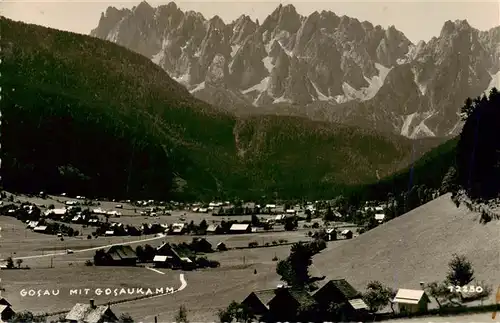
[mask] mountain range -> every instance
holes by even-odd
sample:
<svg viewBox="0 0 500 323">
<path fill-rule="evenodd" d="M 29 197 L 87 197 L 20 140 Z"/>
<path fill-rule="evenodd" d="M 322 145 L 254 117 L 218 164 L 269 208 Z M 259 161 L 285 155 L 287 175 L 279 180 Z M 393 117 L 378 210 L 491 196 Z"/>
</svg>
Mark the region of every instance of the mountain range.
<svg viewBox="0 0 500 323">
<path fill-rule="evenodd" d="M 338 123 L 322 122 L 295 116 L 256 115 L 240 117 L 196 98 L 182 85 L 175 81 L 161 68 L 146 57 L 111 42 L 88 36 L 13 21 L 2 17 L 0 21 L 2 56 L 2 183 L 5 189 L 26 192 L 64 192 L 77 195 L 125 198 L 190 199 L 278 197 L 283 198 L 330 197 L 352 186 L 373 182 L 408 165 L 436 144 L 437 140 L 432 138 L 413 140 L 395 134 L 381 134 L 372 130 Z"/>
<path fill-rule="evenodd" d="M 498 84 L 500 80 L 500 26 L 484 32 L 470 26 L 466 20 L 446 21 L 439 36 L 414 44 L 392 25 L 386 29 L 368 22 L 345 16 L 339 16 L 329 11 L 315 12 L 306 17 L 299 14 L 293 5 L 279 5 L 261 24 L 244 15 L 227 24 L 218 16 L 207 19 L 200 13 L 192 11 L 183 12 L 174 2 L 154 8 L 144 1 L 131 9 L 117 9 L 111 6 L 102 14 L 98 25 L 89 35 L 122 45 L 150 59 L 165 70 L 172 78 L 186 87 L 197 98 L 240 115 L 255 114 L 270 114 L 302 116 L 315 120 L 343 123 L 402 135 L 410 138 L 429 137 L 452 137 L 458 134 L 462 126 L 458 112 L 466 98 L 476 96 Z"/>
</svg>

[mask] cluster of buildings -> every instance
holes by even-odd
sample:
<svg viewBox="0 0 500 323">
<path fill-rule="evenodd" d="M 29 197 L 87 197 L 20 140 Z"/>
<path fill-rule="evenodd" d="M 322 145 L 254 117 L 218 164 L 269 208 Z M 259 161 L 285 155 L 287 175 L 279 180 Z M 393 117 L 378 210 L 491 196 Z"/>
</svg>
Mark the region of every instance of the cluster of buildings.
<svg viewBox="0 0 500 323">
<path fill-rule="evenodd" d="M 328 317 L 332 304 L 343 305 L 338 307 L 340 312 L 339 315 L 343 321 L 365 321 L 370 318 L 369 308 L 363 299 L 362 294 L 353 287 L 344 279 L 338 279 L 334 280 L 322 280 L 316 290 L 312 292 L 303 291 L 280 285 L 276 289 L 258 290 L 250 293 L 241 303 L 252 311 L 259 319 L 268 318 L 272 318 L 273 321 L 285 321 L 293 320 L 296 312 L 300 309 L 313 307 L 316 309 L 315 313 L 327 313 L 325 319 Z M 424 290 L 399 289 L 395 297 L 390 302 L 396 306 L 395 311 L 408 314 L 427 312 L 430 301 Z"/>
</svg>

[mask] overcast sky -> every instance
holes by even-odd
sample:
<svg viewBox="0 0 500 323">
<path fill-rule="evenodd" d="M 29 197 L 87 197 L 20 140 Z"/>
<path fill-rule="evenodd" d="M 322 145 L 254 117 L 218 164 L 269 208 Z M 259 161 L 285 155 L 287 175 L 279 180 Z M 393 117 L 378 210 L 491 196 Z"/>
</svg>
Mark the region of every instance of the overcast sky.
<svg viewBox="0 0 500 323">
<path fill-rule="evenodd" d="M 389 2 L 371 1 L 328 1 L 282 1 L 283 4 L 293 4 L 301 15 L 307 15 L 315 11 L 330 10 L 339 15 L 345 15 L 372 22 L 386 27 L 390 25 L 394 25 L 415 43 L 421 40 L 427 41 L 434 36 L 438 36 L 445 20 L 467 19 L 472 26 L 481 30 L 485 30 L 500 25 L 500 1 L 479 1 L 422 1 L 416 2 L 401 0 L 397 0 Z M 0 14 L 12 19 L 79 33 L 87 34 L 97 26 L 101 13 L 109 6 L 120 8 L 126 7 L 130 8 L 137 4 L 141 1 L 128 1 L 110 2 L 92 0 L 88 1 L 66 0 L 45 1 L 35 0 L 0 0 Z M 207 19 L 217 14 L 226 22 L 230 22 L 242 14 L 246 14 L 262 22 L 281 2 L 260 0 L 250 2 L 234 0 L 199 0 L 195 1 L 175 1 L 182 10 L 193 10 L 201 12 Z M 147 1 L 154 7 L 171 1 Z"/>
</svg>

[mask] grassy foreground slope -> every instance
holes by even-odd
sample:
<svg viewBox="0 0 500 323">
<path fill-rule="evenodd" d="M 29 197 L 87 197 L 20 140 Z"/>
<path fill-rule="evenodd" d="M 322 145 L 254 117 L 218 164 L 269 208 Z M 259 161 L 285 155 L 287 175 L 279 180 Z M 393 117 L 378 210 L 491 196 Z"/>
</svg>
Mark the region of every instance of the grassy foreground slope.
<svg viewBox="0 0 500 323">
<path fill-rule="evenodd" d="M 64 191 L 75 194 L 141 198 L 182 198 L 186 199 L 228 197 L 253 198 L 276 193 L 281 197 L 330 196 L 347 185 L 366 183 L 392 172 L 411 156 L 411 140 L 398 136 L 385 137 L 359 129 L 289 117 L 261 116 L 238 119 L 193 97 L 150 60 L 115 44 L 87 36 L 16 22 L 2 17 L 0 21 L 2 54 L 2 178 L 5 189 L 28 191 Z"/>
<path fill-rule="evenodd" d="M 378 280 L 394 288 L 402 288 L 419 289 L 419 282 L 442 281 L 445 277 L 453 253 L 464 254 L 473 264 L 476 278 L 496 288 L 500 283 L 500 268 L 498 223 L 480 224 L 478 220 L 479 215 L 471 212 L 464 206 L 457 208 L 450 198 L 452 194 L 448 193 L 401 216 L 377 227 L 346 243 L 333 243 L 314 258 L 314 266 L 325 275 L 333 278 L 337 277 L 346 279 L 362 291 L 370 280 Z"/>
</svg>

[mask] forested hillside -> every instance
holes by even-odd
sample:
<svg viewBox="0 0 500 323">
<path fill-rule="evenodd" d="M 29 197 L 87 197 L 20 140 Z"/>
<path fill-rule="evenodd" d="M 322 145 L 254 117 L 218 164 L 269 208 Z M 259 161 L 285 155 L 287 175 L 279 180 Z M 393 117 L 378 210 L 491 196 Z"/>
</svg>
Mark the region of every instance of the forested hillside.
<svg viewBox="0 0 500 323">
<path fill-rule="evenodd" d="M 1 17 L 2 75 L 2 178 L 5 189 L 34 192 L 42 190 L 92 196 L 171 199 L 250 198 L 278 195 L 283 198 L 330 197 L 350 185 L 372 182 L 379 176 L 388 175 L 425 151 L 425 145 L 419 145 L 418 151 L 412 156 L 412 141 L 404 137 L 380 135 L 373 132 L 336 124 L 317 122 L 295 117 L 260 116 L 237 119 L 221 110 L 192 97 L 186 89 L 174 81 L 159 67 L 146 58 L 115 44 L 87 36 L 16 22 Z"/>
</svg>

